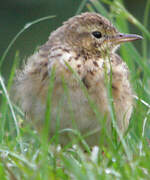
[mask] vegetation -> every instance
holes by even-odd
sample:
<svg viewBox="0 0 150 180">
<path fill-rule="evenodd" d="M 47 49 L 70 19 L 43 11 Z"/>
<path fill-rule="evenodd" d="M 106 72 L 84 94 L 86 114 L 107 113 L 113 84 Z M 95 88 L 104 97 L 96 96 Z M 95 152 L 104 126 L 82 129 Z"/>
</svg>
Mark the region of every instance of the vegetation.
<svg viewBox="0 0 150 180">
<path fill-rule="evenodd" d="M 48 130 L 47 125 L 49 124 L 50 108 L 51 104 L 48 102 L 48 106 L 46 114 L 44 130 L 39 134 L 28 124 L 24 126 L 21 125 L 25 120 L 24 115 L 19 108 L 11 101 L 8 93 L 11 88 L 16 69 L 19 63 L 19 53 L 17 52 L 14 59 L 14 63 L 8 81 L 4 82 L 2 74 L 0 74 L 0 120 L 1 124 L 0 129 L 0 179 L 4 180 L 9 179 L 13 180 L 20 179 L 44 180 L 49 179 L 51 180 L 56 179 L 60 180 L 65 179 L 89 180 L 102 179 L 149 179 L 150 175 L 150 133 L 150 127 L 149 123 L 150 119 L 150 65 L 148 59 L 148 49 L 147 40 L 150 40 L 150 32 L 147 30 L 148 16 L 150 8 L 150 1 L 148 0 L 145 9 L 143 22 L 140 22 L 131 14 L 127 10 L 124 6 L 122 0 L 90 0 L 92 1 L 83 0 L 77 11 L 78 14 L 85 8 L 89 11 L 94 11 L 98 12 L 111 20 L 116 27 L 122 32 L 129 33 L 129 25 L 132 24 L 137 27 L 145 39 L 141 43 L 140 52 L 133 44 L 128 43 L 121 46 L 120 51 L 121 56 L 127 63 L 131 73 L 131 80 L 132 86 L 136 95 L 134 96 L 135 100 L 134 112 L 133 112 L 129 127 L 124 137 L 121 137 L 120 142 L 116 142 L 116 138 L 108 137 L 108 142 L 107 146 L 102 143 L 107 134 L 107 128 L 102 129 L 104 136 L 102 136 L 100 145 L 91 150 L 82 136 L 77 132 L 70 129 L 65 129 L 74 134 L 74 139 L 77 143 L 79 138 L 82 143 L 82 148 L 78 143 L 72 147 L 61 147 L 53 140 L 48 140 Z M 0 63 L 0 68 L 2 68 L 3 63 L 9 50 L 21 33 L 32 25 L 41 21 L 52 17 L 50 17 L 39 19 L 26 25 L 14 38 L 2 56 Z M 49 98 L 51 98 L 52 87 L 51 85 L 50 90 Z M 116 137 L 120 136 L 117 132 Z M 53 78 L 50 83 L 53 84 Z M 113 111 L 111 103 L 110 105 Z"/>
</svg>

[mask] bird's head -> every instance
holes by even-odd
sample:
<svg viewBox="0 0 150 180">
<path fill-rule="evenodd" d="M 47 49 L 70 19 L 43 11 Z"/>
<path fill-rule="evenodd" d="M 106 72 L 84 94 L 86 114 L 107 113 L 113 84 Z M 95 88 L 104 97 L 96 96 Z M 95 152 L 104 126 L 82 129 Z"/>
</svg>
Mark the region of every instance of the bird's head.
<svg viewBox="0 0 150 180">
<path fill-rule="evenodd" d="M 63 41 L 73 48 L 77 48 L 89 53 L 94 54 L 94 53 L 104 55 L 107 53 L 110 53 L 116 50 L 119 45 L 123 42 L 133 41 L 135 40 L 142 39 L 142 37 L 138 35 L 130 34 L 124 34 L 119 32 L 111 23 L 111 22 L 102 16 L 96 13 L 87 13 L 89 12 L 79 15 L 75 16 L 64 23 L 63 27 L 62 25 L 58 30 L 56 30 L 54 34 L 55 40 L 60 38 L 61 43 L 63 43 Z"/>
</svg>

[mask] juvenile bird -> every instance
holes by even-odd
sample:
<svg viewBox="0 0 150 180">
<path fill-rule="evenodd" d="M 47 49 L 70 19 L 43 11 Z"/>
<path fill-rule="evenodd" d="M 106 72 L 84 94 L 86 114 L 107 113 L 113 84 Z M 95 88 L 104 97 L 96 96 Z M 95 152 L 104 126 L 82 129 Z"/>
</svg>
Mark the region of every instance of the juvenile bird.
<svg viewBox="0 0 150 180">
<path fill-rule="evenodd" d="M 44 123 L 44 120 L 50 79 L 53 67 L 55 70 L 55 76 L 53 92 L 51 100 L 51 116 L 50 135 L 54 135 L 56 131 L 68 128 L 76 128 L 83 134 L 96 130 L 92 135 L 87 137 L 87 142 L 91 145 L 98 144 L 99 141 L 101 128 L 103 124 L 96 115 L 94 111 L 91 107 L 87 96 L 83 90 L 80 81 L 82 82 L 90 98 L 96 105 L 101 115 L 101 118 L 105 116 L 108 129 L 106 130 L 110 131 L 111 118 L 110 117 L 110 110 L 106 80 L 106 76 L 110 77 L 112 73 L 112 82 L 111 86 L 116 117 L 118 127 L 122 133 L 127 129 L 133 108 L 132 90 L 129 80 L 129 71 L 127 65 L 115 52 L 121 43 L 141 39 L 143 38 L 138 35 L 120 33 L 111 23 L 111 22 L 102 16 L 96 13 L 88 13 L 88 12 L 73 17 L 63 23 L 63 25 L 53 32 L 51 34 L 48 40 L 44 45 L 40 47 L 38 51 L 28 58 L 27 63 L 24 68 L 24 69 L 17 73 L 15 82 L 16 96 L 20 103 L 23 110 L 26 114 L 28 119 L 32 121 L 35 127 L 40 129 Z M 62 133 L 60 137 L 60 143 L 65 144 L 69 142 L 69 137 L 68 133 Z M 78 74 L 78 78 L 75 76 L 74 72 Z"/>
</svg>

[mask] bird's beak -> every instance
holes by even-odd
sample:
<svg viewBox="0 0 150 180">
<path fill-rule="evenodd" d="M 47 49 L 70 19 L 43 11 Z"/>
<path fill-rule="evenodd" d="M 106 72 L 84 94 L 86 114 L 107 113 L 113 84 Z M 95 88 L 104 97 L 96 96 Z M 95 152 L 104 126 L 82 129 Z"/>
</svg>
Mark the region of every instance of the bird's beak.
<svg viewBox="0 0 150 180">
<path fill-rule="evenodd" d="M 143 39 L 143 37 L 139 35 L 133 34 L 126 34 L 120 33 L 118 34 L 112 38 L 112 42 L 113 41 L 117 44 L 123 43 L 124 42 L 128 42 L 132 41 L 139 40 Z"/>
</svg>

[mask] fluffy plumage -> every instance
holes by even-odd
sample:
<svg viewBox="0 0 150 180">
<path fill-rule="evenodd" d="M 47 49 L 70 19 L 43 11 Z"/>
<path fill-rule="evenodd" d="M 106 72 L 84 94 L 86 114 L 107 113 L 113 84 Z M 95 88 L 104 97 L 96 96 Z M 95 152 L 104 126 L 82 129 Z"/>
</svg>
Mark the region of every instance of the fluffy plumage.
<svg viewBox="0 0 150 180">
<path fill-rule="evenodd" d="M 106 115 L 107 119 L 108 131 L 110 130 L 110 123 L 109 106 L 105 78 L 106 74 L 109 78 L 110 72 L 110 67 L 112 67 L 112 89 L 115 109 L 117 118 L 117 122 L 119 129 L 123 132 L 127 129 L 132 111 L 133 106 L 132 93 L 131 87 L 129 81 L 129 72 L 125 63 L 115 52 L 121 42 L 129 41 L 139 39 L 142 37 L 135 35 L 126 35 L 119 33 L 113 25 L 107 19 L 96 13 L 84 13 L 68 20 L 59 28 L 56 31 L 52 32 L 48 40 L 36 53 L 29 57 L 24 69 L 17 74 L 15 84 L 16 94 L 16 98 L 20 103 L 23 110 L 27 115 L 27 119 L 31 119 L 37 128 L 41 128 L 43 124 L 50 76 L 52 68 L 55 67 L 55 83 L 52 97 L 51 130 L 51 135 L 53 135 L 58 127 L 56 123 L 59 119 L 60 123 L 59 129 L 68 128 L 76 128 L 80 130 L 82 134 L 86 133 L 90 131 L 97 130 L 97 132 L 86 139 L 91 146 L 99 142 L 100 134 L 99 132 L 103 123 L 100 124 L 99 121 L 91 107 L 85 94 L 78 81 L 66 65 L 66 63 L 78 74 L 80 79 L 83 83 L 92 101 L 95 102 L 102 117 Z M 70 141 L 67 133 L 65 133 L 60 137 L 60 141 L 63 145 Z M 99 32 L 101 37 L 99 38 L 94 37 L 93 32 Z M 67 86 L 68 91 L 64 91 L 64 82 Z"/>
</svg>

